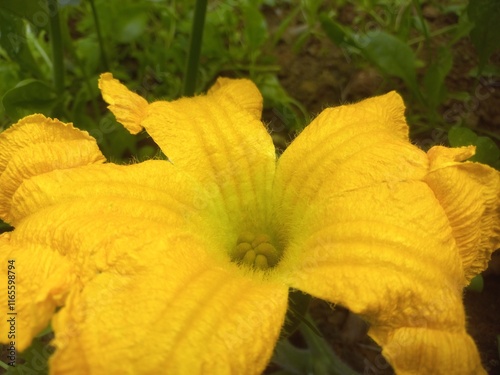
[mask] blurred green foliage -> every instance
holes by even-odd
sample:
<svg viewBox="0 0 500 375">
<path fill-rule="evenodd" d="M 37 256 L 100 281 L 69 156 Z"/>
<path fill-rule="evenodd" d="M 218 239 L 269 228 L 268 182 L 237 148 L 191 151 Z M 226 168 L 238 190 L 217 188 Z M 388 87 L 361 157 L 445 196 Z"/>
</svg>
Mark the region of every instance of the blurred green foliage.
<svg viewBox="0 0 500 375">
<path fill-rule="evenodd" d="M 60 35 L 63 44 L 58 47 L 64 55 L 64 72 L 56 72 L 50 22 L 56 11 L 48 1 L 6 0 L 0 4 L 0 126 L 4 128 L 26 115 L 36 112 L 73 122 L 77 126 L 90 132 L 97 140 L 105 155 L 113 161 L 123 160 L 132 155 L 153 156 L 156 150 L 142 138 L 130 136 L 104 108 L 97 85 L 99 73 L 110 71 L 129 87 L 150 100 L 173 99 L 181 96 L 190 33 L 195 1 L 115 0 L 80 1 L 76 0 L 59 1 Z M 294 114 L 290 127 L 304 125 L 306 110 L 286 92 L 275 77 L 280 68 L 276 63 L 272 51 L 279 38 L 279 33 L 270 37 L 267 23 L 260 9 L 264 1 L 233 1 L 209 1 L 204 31 L 197 91 L 202 92 L 220 75 L 249 77 L 257 83 L 264 94 L 266 105 L 279 107 Z M 54 75 L 64 74 L 65 88 L 60 94 L 54 85 Z"/>
</svg>

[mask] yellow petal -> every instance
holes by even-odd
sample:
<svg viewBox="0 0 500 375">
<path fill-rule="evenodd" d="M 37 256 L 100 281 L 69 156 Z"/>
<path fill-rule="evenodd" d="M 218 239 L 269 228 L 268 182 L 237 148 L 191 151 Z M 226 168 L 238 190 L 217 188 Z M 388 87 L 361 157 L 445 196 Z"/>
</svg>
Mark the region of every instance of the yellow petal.
<svg viewBox="0 0 500 375">
<path fill-rule="evenodd" d="M 66 306 L 60 310 L 54 320 L 56 352 L 50 361 L 51 372 L 69 374 L 201 374 L 260 374 L 267 365 L 283 322 L 287 304 L 287 289 L 285 285 L 256 281 L 242 276 L 234 269 L 235 265 L 216 263 L 192 235 L 182 236 L 173 234 L 146 244 L 142 239 L 144 257 L 138 260 L 139 267 L 130 275 L 108 272 L 101 273 L 81 291 L 75 292 Z"/>
<path fill-rule="evenodd" d="M 56 308 L 62 305 L 70 288 L 76 281 L 74 273 L 68 260 L 56 252 L 52 251 L 42 244 L 34 244 L 28 241 L 10 241 L 10 233 L 4 233 L 0 238 L 0 258 L 1 262 L 0 275 L 3 281 L 0 292 L 0 304 L 4 321 L 0 326 L 0 342 L 6 344 L 13 341 L 17 350 L 22 351 L 28 347 L 35 336 L 47 326 Z M 9 319 L 13 322 L 12 331 L 10 324 L 4 322 Z"/>
<path fill-rule="evenodd" d="M 392 331 L 384 341 L 378 340 L 376 332 L 372 330 L 369 334 L 384 347 L 383 354 L 388 359 L 396 373 L 400 375 L 425 374 L 441 375 L 456 374 L 464 374 L 486 375 L 486 371 L 482 367 L 474 341 L 464 330 L 452 331 L 433 330 L 425 328 L 405 327 Z"/>
<path fill-rule="evenodd" d="M 269 205 L 265 198 L 270 195 L 275 163 L 275 150 L 270 136 L 259 119 L 262 106 L 262 98 L 254 84 L 247 80 L 219 79 L 207 95 L 180 99 L 172 102 L 158 101 L 149 105 L 145 114 L 135 115 L 136 111 L 140 111 L 132 104 L 136 95 L 131 93 L 127 97 L 126 88 L 108 74 L 101 77 L 100 85 L 105 100 L 112 104 L 110 108 L 118 118 L 125 117 L 133 119 L 149 133 L 175 166 L 190 174 L 201 182 L 210 193 L 209 199 L 222 200 L 236 227 L 246 221 L 264 222 L 269 210 Z M 115 107 L 120 107 L 120 112 L 116 112 Z M 125 110 L 130 111 L 125 115 Z"/>
<path fill-rule="evenodd" d="M 155 160 L 128 166 L 121 166 L 112 164 L 94 165 L 68 170 L 61 170 L 35 177 L 24 183 L 14 197 L 15 214 L 24 218 L 11 235 L 17 238 L 28 238 L 32 241 L 45 244 L 67 256 L 74 262 L 76 271 L 83 280 L 91 279 L 95 274 L 111 267 L 118 268 L 127 273 L 133 265 L 138 254 L 134 254 L 128 242 L 146 235 L 145 242 L 161 237 L 172 231 L 196 230 L 199 234 L 218 241 L 218 247 L 211 249 L 213 256 L 228 259 L 228 255 L 222 250 L 229 246 L 225 224 L 230 219 L 223 217 L 215 202 L 199 200 L 207 196 L 201 186 L 166 161 Z"/>
<path fill-rule="evenodd" d="M 88 200 L 96 200 L 107 201 L 109 206 L 113 206 L 113 198 L 128 200 L 131 206 L 135 205 L 140 206 L 143 201 L 158 205 L 159 210 L 163 207 L 173 207 L 180 217 L 192 208 L 199 209 L 209 206 L 211 202 L 202 205 L 197 201 L 203 198 L 203 189 L 187 175 L 182 173 L 168 162 L 159 160 L 150 160 L 142 163 L 129 165 L 118 165 L 109 163 L 102 165 L 93 165 L 67 170 L 60 170 L 47 174 L 36 176 L 23 184 L 13 198 L 15 205 L 12 212 L 17 216 L 28 216 L 46 207 L 72 200 L 79 201 Z M 130 214 L 135 215 L 134 207 L 116 207 L 117 210 L 128 209 Z"/>
<path fill-rule="evenodd" d="M 5 221 L 15 226 L 21 217 L 14 218 L 11 213 L 12 205 L 11 199 L 23 181 L 35 176 L 58 169 L 66 169 L 94 163 L 102 163 L 105 159 L 99 150 L 95 141 L 87 132 L 80 131 L 69 124 L 47 118 L 42 115 L 33 115 L 24 118 L 0 134 L 0 218 Z"/>
<path fill-rule="evenodd" d="M 296 138 L 279 159 L 275 178 L 274 201 L 278 223 L 285 223 L 292 228 L 296 227 L 291 221 L 299 220 L 311 206 L 322 205 L 321 201 L 346 191 L 357 189 L 382 183 L 390 183 L 423 179 L 428 169 L 428 160 L 425 153 L 408 142 L 408 129 L 404 117 L 404 106 L 401 98 L 395 91 L 385 95 L 365 100 L 356 104 L 326 109 Z"/>
<path fill-rule="evenodd" d="M 372 325 L 372 334 L 382 346 L 397 343 L 398 347 L 385 350 L 394 366 L 404 363 L 402 373 L 420 373 L 419 365 L 423 362 L 435 369 L 433 373 L 467 373 L 467 369 L 480 366 L 480 359 L 465 331 L 465 319 L 461 300 L 464 277 L 459 254 L 448 220 L 432 191 L 423 181 L 407 181 L 347 191 L 310 210 L 308 216 L 303 218 L 303 224 L 291 240 L 281 267 L 292 273 L 291 286 L 333 303 L 338 303 L 365 317 Z M 446 332 L 455 332 L 458 342 L 449 347 L 450 341 L 442 339 L 440 348 L 433 356 L 431 351 L 415 351 L 416 347 L 424 345 L 433 334 L 427 332 L 412 341 L 392 337 L 405 328 L 412 327 L 427 331 L 437 331 L 436 337 L 446 336 Z M 463 351 L 454 348 L 461 345 L 467 345 Z"/>
<path fill-rule="evenodd" d="M 203 201 L 206 193 L 197 182 L 168 162 L 155 160 L 134 165 L 122 166 L 112 164 L 92 165 L 66 170 L 58 170 L 31 178 L 22 185 L 15 194 L 16 214 L 24 218 L 10 235 L 12 243 L 22 244 L 21 248 L 12 250 L 13 257 L 21 258 L 21 250 L 37 265 L 52 254 L 71 265 L 71 271 L 62 266 L 56 271 L 45 266 L 53 275 L 54 281 L 25 270 L 27 277 L 39 277 L 32 286 L 42 290 L 41 283 L 54 295 L 54 283 L 62 277 L 74 276 L 84 285 L 94 285 L 95 280 L 107 280 L 104 284 L 95 284 L 101 293 L 113 292 L 114 280 L 103 279 L 105 275 L 116 275 L 116 283 L 128 283 L 133 276 L 139 273 L 146 278 L 136 283 L 145 289 L 140 291 L 143 298 L 148 298 L 158 285 L 185 281 L 182 272 L 193 272 L 192 277 L 197 278 L 196 262 L 206 263 L 209 258 L 218 270 L 221 264 L 229 264 L 229 256 L 223 252 L 227 234 L 222 226 L 225 221 L 215 218 L 219 213 L 217 205 L 212 201 Z M 117 304 L 109 308 L 107 295 L 103 296 L 109 316 L 115 315 L 117 310 L 127 313 L 132 293 L 128 292 L 118 296 Z M 247 358 L 236 361 L 254 361 L 257 369 L 262 367 L 272 351 L 272 345 L 263 349 L 262 343 L 257 353 L 241 354 Z M 54 310 L 52 305 L 39 311 L 42 317 L 38 320 L 33 319 L 34 328 L 24 332 L 30 332 L 29 339 L 46 325 Z M 145 311 L 154 314 L 152 324 L 163 314 L 168 304 L 156 310 L 141 302 L 137 320 Z M 264 286 L 256 292 L 249 292 L 249 301 L 236 309 L 239 314 L 261 293 L 265 293 L 269 287 Z M 196 254 L 191 253 L 185 239 L 191 237 L 193 232 L 200 238 Z M 242 289 L 250 289 L 253 281 L 240 276 L 240 289 L 230 292 L 241 297 Z M 283 298 L 282 315 L 277 314 L 275 319 L 282 320 L 286 309 L 286 287 L 282 286 Z M 281 321 L 269 328 L 273 338 L 279 333 Z M 172 331 L 171 323 L 166 319 L 161 329 Z M 227 281 L 230 273 L 226 272 L 218 279 Z M 79 295 L 81 288 L 73 288 L 73 295 Z M 166 271 L 162 263 L 168 259 L 170 263 Z M 109 366 L 108 362 L 98 362 L 97 366 Z M 210 286 L 209 279 L 199 284 Z M 73 329 L 71 325 L 64 328 L 64 332 Z M 86 368 L 76 365 L 75 371 Z M 93 300 L 92 305 L 98 306 L 99 301 Z M 137 287 L 134 279 L 130 288 Z M 171 272 L 180 269 L 181 275 Z M 226 302 L 221 296 L 220 305 Z M 114 343 L 120 346 L 123 340 Z M 158 357 L 164 352 L 157 352 Z"/>
<path fill-rule="evenodd" d="M 459 162 L 473 155 L 473 147 L 466 147 L 453 149 L 437 146 L 429 150 L 430 172 L 425 178 L 425 182 L 430 186 L 447 215 L 453 230 L 453 234 L 458 246 L 467 282 L 486 268 L 492 252 L 500 247 L 500 176 L 499 172 L 483 164 L 467 162 L 463 163 Z"/>
<path fill-rule="evenodd" d="M 104 100 L 109 104 L 108 108 L 114 113 L 118 121 L 132 134 L 138 134 L 143 128 L 140 124 L 146 113 L 148 104 L 146 100 L 137 94 L 129 90 L 117 80 L 113 78 L 112 74 L 108 73 L 105 73 L 100 76 L 99 84 Z"/>
</svg>

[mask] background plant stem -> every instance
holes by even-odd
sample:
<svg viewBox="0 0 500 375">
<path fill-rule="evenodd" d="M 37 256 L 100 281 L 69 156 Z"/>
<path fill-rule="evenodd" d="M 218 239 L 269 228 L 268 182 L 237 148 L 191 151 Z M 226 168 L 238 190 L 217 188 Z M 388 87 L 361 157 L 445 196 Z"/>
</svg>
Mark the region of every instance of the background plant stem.
<svg viewBox="0 0 500 375">
<path fill-rule="evenodd" d="M 205 19 L 207 4 L 207 0 L 197 0 L 192 24 L 192 29 L 185 76 L 184 82 L 183 95 L 186 96 L 193 96 L 195 92 L 198 69 L 202 42 Z"/>
<path fill-rule="evenodd" d="M 50 28 L 50 36 L 51 40 L 53 64 L 52 66 L 55 89 L 58 95 L 62 94 L 64 90 L 64 66 L 61 31 L 59 13 L 57 0 L 47 0 L 49 10 L 50 9 L 56 10 L 51 14 L 49 26 Z"/>
<path fill-rule="evenodd" d="M 99 45 L 100 49 L 101 60 L 102 66 L 105 72 L 109 71 L 109 67 L 104 47 L 99 21 L 95 5 L 94 0 L 90 0 L 94 22 L 98 38 Z"/>
</svg>

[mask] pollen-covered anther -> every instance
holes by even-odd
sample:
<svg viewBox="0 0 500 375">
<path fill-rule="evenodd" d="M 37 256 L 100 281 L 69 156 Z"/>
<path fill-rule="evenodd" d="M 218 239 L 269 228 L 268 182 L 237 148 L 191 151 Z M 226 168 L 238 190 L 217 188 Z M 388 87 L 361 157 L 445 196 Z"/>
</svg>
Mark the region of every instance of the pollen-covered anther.
<svg viewBox="0 0 500 375">
<path fill-rule="evenodd" d="M 242 232 L 238 238 L 237 243 L 232 252 L 232 260 L 239 264 L 243 264 L 254 268 L 264 270 L 274 266 L 279 262 L 280 255 L 277 249 L 271 244 L 271 240 L 269 236 L 264 234 L 260 234 L 256 235 L 251 232 Z"/>
</svg>

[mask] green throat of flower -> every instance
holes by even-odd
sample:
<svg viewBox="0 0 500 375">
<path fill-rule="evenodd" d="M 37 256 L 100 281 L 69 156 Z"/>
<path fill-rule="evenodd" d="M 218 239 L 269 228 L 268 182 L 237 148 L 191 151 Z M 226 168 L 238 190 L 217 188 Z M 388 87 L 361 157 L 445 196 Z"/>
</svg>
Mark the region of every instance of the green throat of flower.
<svg viewBox="0 0 500 375">
<path fill-rule="evenodd" d="M 232 255 L 232 260 L 237 263 L 243 265 L 253 268 L 263 270 L 273 267 L 277 264 L 280 258 L 280 252 L 271 244 L 271 240 L 269 236 L 264 234 L 255 234 L 251 232 L 244 232 L 241 233 L 233 250 Z"/>
</svg>

